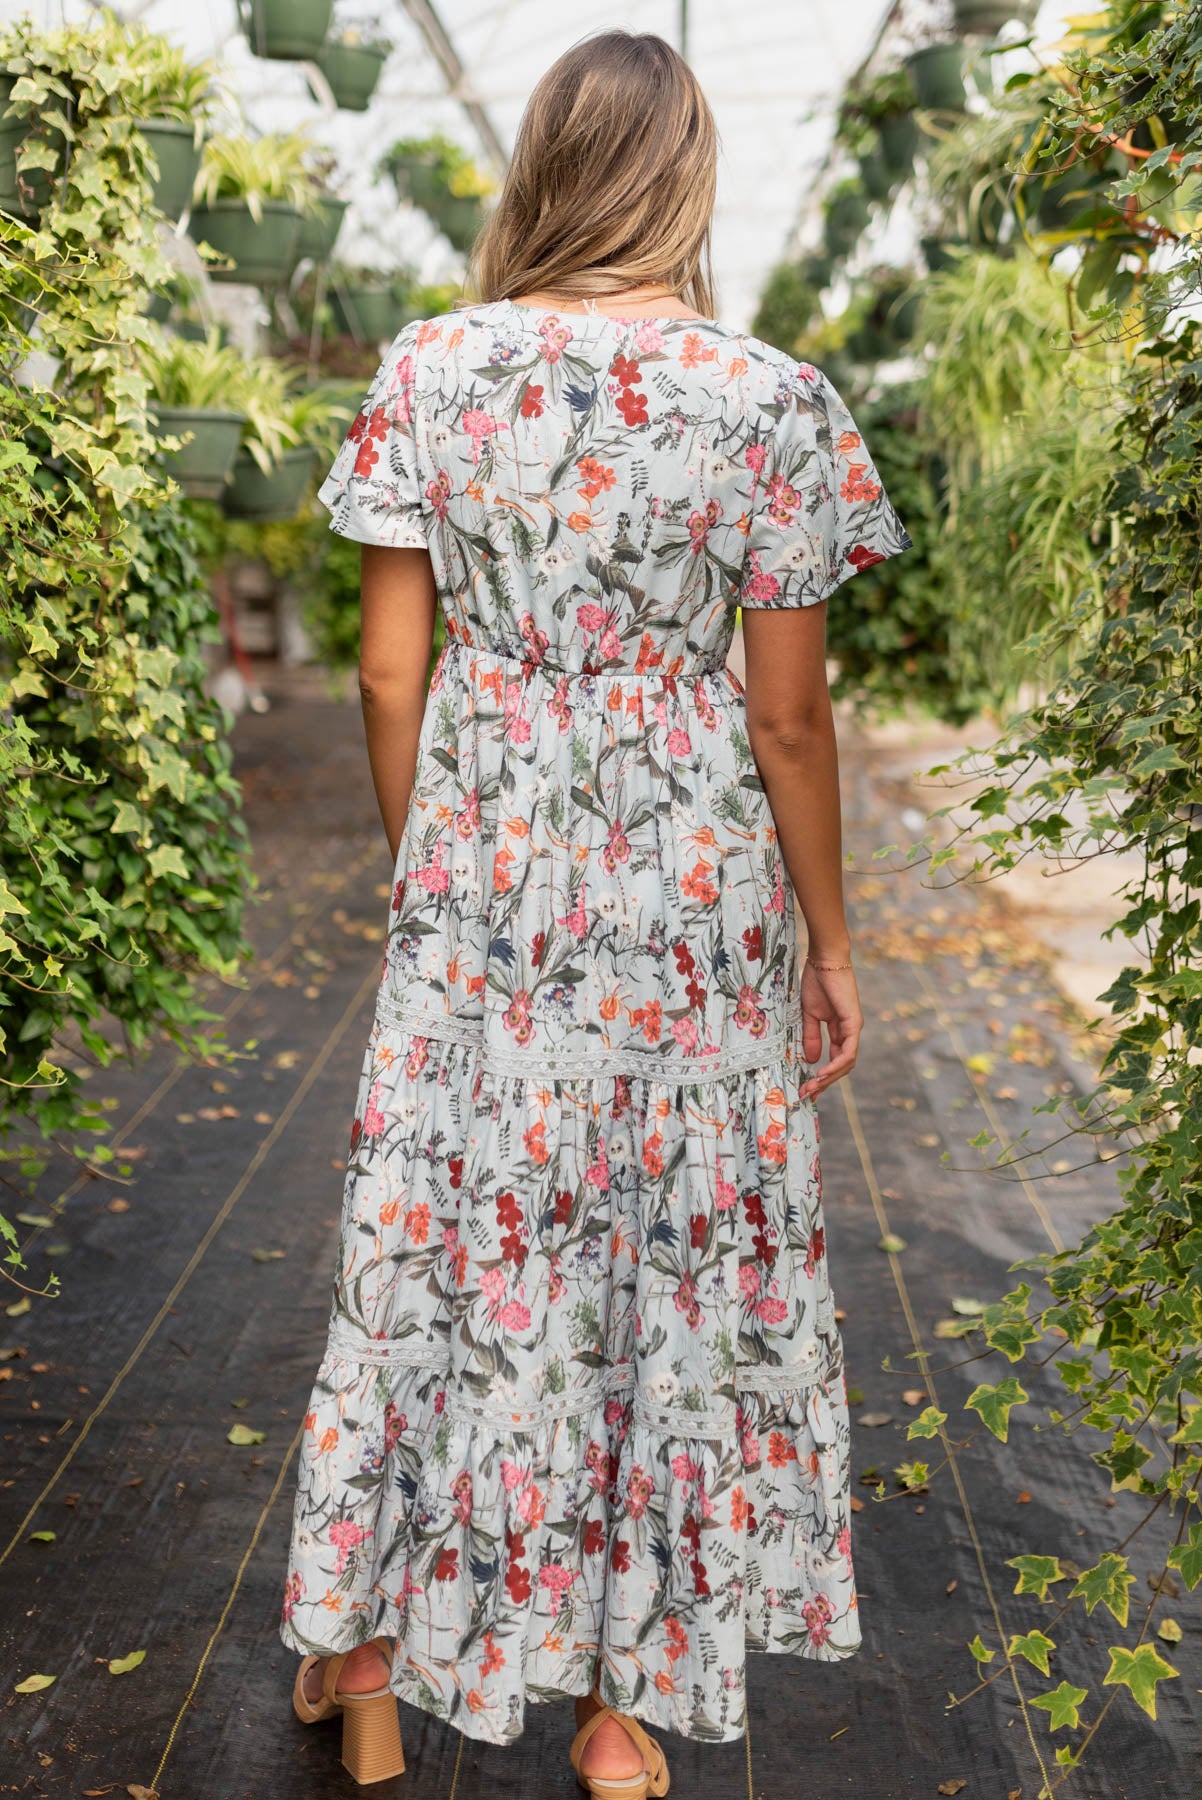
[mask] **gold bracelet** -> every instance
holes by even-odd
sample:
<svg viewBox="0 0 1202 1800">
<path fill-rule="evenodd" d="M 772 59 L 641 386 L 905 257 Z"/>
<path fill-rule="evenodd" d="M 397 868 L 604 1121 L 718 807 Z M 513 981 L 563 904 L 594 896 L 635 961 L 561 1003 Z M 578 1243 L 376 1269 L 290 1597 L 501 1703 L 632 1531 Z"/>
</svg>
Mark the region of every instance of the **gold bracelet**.
<svg viewBox="0 0 1202 1800">
<path fill-rule="evenodd" d="M 812 967 L 821 972 L 834 972 L 852 969 L 853 965 L 850 961 L 839 965 L 820 964 L 815 962 L 807 955 L 805 960 Z"/>
</svg>

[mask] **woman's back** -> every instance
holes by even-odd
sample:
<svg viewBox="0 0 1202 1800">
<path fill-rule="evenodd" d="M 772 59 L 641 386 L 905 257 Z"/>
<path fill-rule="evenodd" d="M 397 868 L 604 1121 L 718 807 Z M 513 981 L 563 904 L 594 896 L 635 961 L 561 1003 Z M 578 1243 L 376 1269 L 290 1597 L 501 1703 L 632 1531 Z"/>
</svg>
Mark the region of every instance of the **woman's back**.
<svg viewBox="0 0 1202 1800">
<path fill-rule="evenodd" d="M 498 301 L 405 327 L 389 351 L 323 492 L 337 530 L 379 545 L 428 547 L 447 624 L 447 645 L 434 676 L 402 851 L 381 1003 L 384 1016 L 415 1033 L 454 1026 L 497 1070 L 546 1076 L 605 1072 L 717 1077 L 785 1054 L 798 1000 L 792 897 L 746 731 L 742 691 L 725 667 L 737 606 L 803 605 L 906 541 L 837 393 L 815 369 L 708 320 L 572 315 Z"/>
</svg>

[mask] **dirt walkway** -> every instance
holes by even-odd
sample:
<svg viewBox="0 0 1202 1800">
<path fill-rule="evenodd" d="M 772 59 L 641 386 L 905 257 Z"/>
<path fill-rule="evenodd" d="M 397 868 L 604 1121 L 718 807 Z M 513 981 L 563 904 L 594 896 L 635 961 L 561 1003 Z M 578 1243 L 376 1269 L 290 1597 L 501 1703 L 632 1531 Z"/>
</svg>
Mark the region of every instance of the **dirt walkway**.
<svg viewBox="0 0 1202 1800">
<path fill-rule="evenodd" d="M 287 1704 L 293 1664 L 276 1637 L 298 1426 L 324 1338 L 346 1134 L 375 985 L 389 878 L 354 711 L 293 680 L 268 715 L 240 720 L 236 736 L 261 886 L 250 921 L 258 958 L 244 989 L 214 995 L 240 1059 L 230 1068 L 180 1065 L 172 1051 L 99 1078 L 133 1174 L 73 1184 L 65 1165 L 50 1171 L 38 1209 L 54 1222 L 28 1228 L 32 1272 L 58 1271 L 63 1297 L 1 1321 L 2 1487 L 0 1793 L 65 1796 L 156 1789 L 164 1800 L 328 1800 L 357 1792 L 338 1764 L 336 1730 L 300 1728 Z M 674 1792 L 722 1800 L 963 1795 L 963 1800 L 1035 1800 L 1056 1746 L 1031 1698 L 1066 1677 L 1100 1691 L 1109 1615 L 1074 1622 L 1048 1681 L 1029 1669 L 948 1710 L 975 1682 L 966 1641 L 1047 1626 L 1036 1600 L 1015 1597 L 1005 1557 L 1036 1549 L 1088 1566 L 1139 1514 L 1129 1495 L 1110 1496 L 1084 1441 L 1034 1429 L 1026 1408 L 1002 1447 L 960 1409 L 974 1383 L 1006 1372 L 935 1332 L 957 1301 L 991 1299 L 1013 1283 L 1008 1264 L 1072 1238 L 1113 1203 L 1114 1171 L 1031 1107 L 1085 1078 L 1063 1006 L 1012 917 L 960 888 L 935 895 L 913 875 L 882 876 L 870 852 L 899 835 L 871 750 L 849 739 L 844 756 L 855 919 L 869 1032 L 858 1072 L 821 1103 L 830 1262 L 847 1344 L 859 1510 L 853 1536 L 866 1645 L 858 1659 L 830 1667 L 778 1656 L 753 1659 L 748 1742 L 704 1748 L 670 1740 Z M 579 1793 L 565 1758 L 571 1708 L 538 1708 L 519 1746 L 489 1750 L 403 1707 L 408 1775 L 380 1791 L 430 1800 L 545 1800 Z M 1199 1734 L 1199 1622 L 1184 1603 L 1173 1609 L 1186 1630 L 1155 1726 L 1121 1697 L 1071 1795 L 1130 1800 L 1188 1792 Z M 894 1468 L 939 1450 L 904 1438 L 917 1389 L 938 1400 L 962 1449 L 922 1495 L 899 1491 Z M 1029 1131 L 1023 1175 L 997 1176 L 968 1142 L 984 1129 L 1005 1143 Z M 13 1683 L 37 1671 L 58 1678 L 44 1693 L 15 1696 Z M 139 1649 L 146 1660 L 117 1678 L 105 1663 Z M 1142 1589 L 1157 1546 L 1140 1542 L 1134 1562 Z M 227 1440 L 235 1424 L 263 1437 L 242 1447 Z M 1024 1373 L 1026 1385 L 1054 1401 L 1056 1387 Z M 889 1232 L 906 1243 L 899 1254 L 878 1247 Z"/>
</svg>

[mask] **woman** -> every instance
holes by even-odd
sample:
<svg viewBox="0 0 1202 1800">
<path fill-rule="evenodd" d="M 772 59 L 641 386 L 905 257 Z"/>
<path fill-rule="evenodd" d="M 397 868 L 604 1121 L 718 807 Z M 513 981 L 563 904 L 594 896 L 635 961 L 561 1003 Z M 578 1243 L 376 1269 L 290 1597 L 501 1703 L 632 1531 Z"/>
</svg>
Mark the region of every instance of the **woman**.
<svg viewBox="0 0 1202 1800">
<path fill-rule="evenodd" d="M 746 1647 L 837 1661 L 860 1644 L 849 1544 L 848 1429 L 840 1345 L 824 1254 L 814 1098 L 854 1067 L 861 1022 L 843 902 L 837 764 L 824 662 L 824 601 L 844 579 L 909 543 L 843 403 L 820 372 L 714 321 L 708 265 L 717 144 L 711 114 L 687 65 L 660 38 L 612 32 L 588 38 L 553 65 L 529 101 L 508 179 L 475 256 L 481 303 L 405 327 L 389 350 L 321 494 L 336 530 L 364 544 L 362 684 L 370 764 L 396 870 L 383 975 L 352 1136 L 330 1337 L 306 1421 L 282 1637 L 307 1656 L 296 1684 L 302 1718 L 344 1711 L 344 1759 L 360 1781 L 401 1769 L 394 1693 L 490 1743 L 517 1737 L 527 1701 L 577 1696 L 573 1765 L 594 1795 L 664 1793 L 664 1754 L 637 1721 L 720 1742 L 743 1732 Z M 743 611 L 747 692 L 724 666 L 738 605 Z M 436 603 L 447 641 L 424 694 Z M 805 919 L 809 954 L 798 971 L 793 894 Z"/>
</svg>

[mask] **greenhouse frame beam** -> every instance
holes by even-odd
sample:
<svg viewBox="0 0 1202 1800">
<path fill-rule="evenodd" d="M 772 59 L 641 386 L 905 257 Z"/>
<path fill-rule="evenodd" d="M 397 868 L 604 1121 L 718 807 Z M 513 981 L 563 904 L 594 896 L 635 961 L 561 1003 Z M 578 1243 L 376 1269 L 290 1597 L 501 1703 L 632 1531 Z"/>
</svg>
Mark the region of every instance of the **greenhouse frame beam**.
<svg viewBox="0 0 1202 1800">
<path fill-rule="evenodd" d="M 509 156 L 486 109 L 474 91 L 470 78 L 454 44 L 431 0 L 402 0 L 404 9 L 413 22 L 442 73 L 449 95 L 461 104 L 499 174 L 504 175 L 509 166 Z"/>
</svg>

